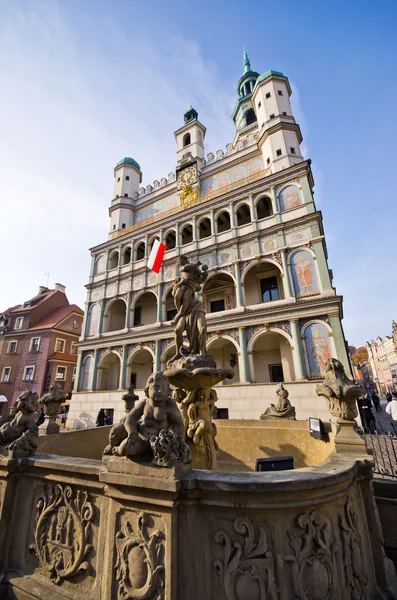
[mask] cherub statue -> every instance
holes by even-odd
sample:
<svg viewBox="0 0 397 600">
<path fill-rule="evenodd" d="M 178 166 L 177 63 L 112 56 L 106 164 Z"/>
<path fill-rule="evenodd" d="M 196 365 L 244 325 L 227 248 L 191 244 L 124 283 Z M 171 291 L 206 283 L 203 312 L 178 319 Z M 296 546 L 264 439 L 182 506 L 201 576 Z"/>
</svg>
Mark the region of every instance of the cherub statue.
<svg viewBox="0 0 397 600">
<path fill-rule="evenodd" d="M 34 453 L 37 446 L 34 442 L 37 435 L 37 427 L 35 421 L 35 413 L 38 408 L 38 394 L 34 391 L 27 390 L 19 396 L 17 404 L 17 412 L 12 421 L 3 424 L 0 428 L 0 445 L 10 450 L 14 451 L 14 455 L 17 457 L 27 456 Z"/>
<path fill-rule="evenodd" d="M 215 448 L 217 450 L 218 446 L 215 440 L 217 433 L 217 429 L 215 423 L 212 422 L 212 417 L 215 407 L 215 403 L 217 399 L 216 391 L 209 388 L 201 388 L 196 393 L 196 400 L 189 405 L 187 411 L 188 423 L 187 436 L 192 439 L 194 444 L 203 444 L 207 436 L 207 434 L 213 437 Z"/>
<path fill-rule="evenodd" d="M 291 404 L 288 398 L 289 397 L 289 393 L 284 387 L 282 383 L 281 383 L 276 387 L 277 401 L 275 404 L 271 404 L 261 416 L 261 420 L 271 417 L 284 418 L 295 419 L 295 408 Z"/>
<path fill-rule="evenodd" d="M 208 266 L 204 265 L 200 268 L 202 264 L 200 261 L 196 263 L 189 263 L 188 257 L 181 255 L 178 260 L 178 264 L 180 265 L 180 271 L 181 277 L 176 278 L 172 289 L 172 293 L 175 305 L 177 309 L 177 313 L 171 322 L 171 325 L 175 326 L 178 322 L 187 312 L 193 298 L 195 298 L 195 293 L 201 289 L 201 285 L 205 282 L 208 276 Z"/>
<path fill-rule="evenodd" d="M 148 379 L 145 391 L 145 398 L 137 403 L 126 416 L 124 424 L 126 436 L 120 444 L 112 449 L 112 455 L 133 457 L 153 453 L 152 447 L 156 447 L 156 438 L 160 436 L 162 440 L 166 437 L 171 440 L 174 436 L 165 435 L 162 431 L 170 429 L 175 433 L 179 446 L 179 452 L 175 452 L 175 444 L 173 444 L 172 453 L 168 461 L 163 452 L 161 459 L 161 466 L 172 466 L 175 462 L 175 456 L 178 455 L 178 462 L 190 462 L 190 452 L 184 441 L 184 426 L 181 414 L 172 396 L 169 381 L 163 373 L 159 372 L 152 374 Z"/>
<path fill-rule="evenodd" d="M 125 416 L 122 417 L 119 423 L 114 425 L 111 429 L 109 435 L 109 445 L 105 449 L 103 453 L 105 455 L 112 454 L 112 449 L 120 445 L 121 443 L 128 436 L 125 426 L 125 421 L 129 413 L 134 407 L 136 403 L 139 400 L 139 396 L 135 393 L 135 387 L 131 384 L 128 389 L 126 394 L 123 395 L 122 398 L 125 404 Z"/>
</svg>

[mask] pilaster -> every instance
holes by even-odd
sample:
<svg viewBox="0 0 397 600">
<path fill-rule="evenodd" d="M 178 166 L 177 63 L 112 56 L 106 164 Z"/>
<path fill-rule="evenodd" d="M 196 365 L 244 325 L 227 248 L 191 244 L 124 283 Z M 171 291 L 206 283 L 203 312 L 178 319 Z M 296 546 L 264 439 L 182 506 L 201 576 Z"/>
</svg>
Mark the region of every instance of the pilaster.
<svg viewBox="0 0 397 600">
<path fill-rule="evenodd" d="M 239 342 L 240 348 L 239 359 L 240 381 L 243 382 L 250 382 L 250 370 L 247 350 L 246 333 L 246 327 L 239 327 Z"/>
<path fill-rule="evenodd" d="M 315 258 L 317 262 L 319 275 L 322 288 L 324 291 L 332 289 L 327 262 L 325 256 L 324 248 L 321 241 L 317 241 L 312 244 L 312 248 L 315 254 Z"/>
<path fill-rule="evenodd" d="M 95 349 L 93 370 L 91 388 L 92 386 L 92 391 L 96 391 L 97 389 L 97 381 L 98 371 L 99 353 L 99 349 Z"/>
<path fill-rule="evenodd" d="M 127 352 L 127 346 L 123 346 L 123 350 L 121 364 L 120 374 L 119 389 L 123 389 L 123 390 L 127 388 L 126 381 L 127 361 L 128 357 Z"/>
<path fill-rule="evenodd" d="M 346 373 L 352 375 L 350 362 L 348 358 L 346 348 L 344 336 L 339 316 L 337 315 L 329 315 L 329 320 L 332 331 L 337 357 L 337 358 L 343 365 Z"/>
<path fill-rule="evenodd" d="M 299 321 L 297 320 L 290 320 L 291 330 L 293 341 L 293 356 L 295 375 L 295 380 L 301 380 L 307 378 L 305 365 L 303 355 L 303 351 L 300 332 Z"/>
<path fill-rule="evenodd" d="M 103 323 L 105 307 L 105 299 L 103 298 L 101 302 L 100 313 L 99 323 L 98 330 L 98 334 L 101 335 L 103 331 Z"/>
<path fill-rule="evenodd" d="M 76 374 L 73 389 L 73 391 L 77 391 L 79 390 L 80 382 L 80 377 L 82 361 L 82 353 L 81 350 L 78 354 L 77 362 L 76 367 Z"/>
<path fill-rule="evenodd" d="M 127 307 L 126 311 L 125 328 L 128 329 L 130 328 L 130 322 L 131 306 L 132 296 L 132 292 L 129 292 L 127 298 Z"/>
<path fill-rule="evenodd" d="M 157 321 L 158 323 L 162 322 L 162 306 L 163 306 L 162 302 L 162 298 L 163 286 L 162 282 L 158 282 L 157 293 Z"/>
<path fill-rule="evenodd" d="M 287 298 L 293 297 L 292 290 L 292 289 L 287 261 L 286 253 L 285 249 L 280 251 L 282 262 L 283 272 L 284 278 L 283 276 L 285 298 L 286 297 Z"/>
<path fill-rule="evenodd" d="M 155 345 L 155 353 L 154 372 L 162 371 L 161 370 L 161 351 L 162 349 L 161 340 L 156 340 Z"/>
<path fill-rule="evenodd" d="M 242 307 L 243 305 L 243 294 L 241 280 L 240 267 L 239 263 L 235 263 L 235 268 L 236 290 L 236 306 L 238 307 Z"/>
</svg>

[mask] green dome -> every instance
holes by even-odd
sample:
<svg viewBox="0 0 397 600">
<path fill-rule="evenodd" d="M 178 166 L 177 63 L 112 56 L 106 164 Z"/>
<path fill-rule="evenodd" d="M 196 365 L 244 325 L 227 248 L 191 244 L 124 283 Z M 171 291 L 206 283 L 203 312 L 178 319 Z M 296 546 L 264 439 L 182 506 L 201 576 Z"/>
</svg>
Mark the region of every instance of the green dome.
<svg viewBox="0 0 397 600">
<path fill-rule="evenodd" d="M 285 75 L 281 72 L 270 70 L 267 71 L 258 77 L 257 82 L 258 83 L 272 76 L 272 75 L 281 77 L 285 77 Z"/>
<path fill-rule="evenodd" d="M 116 167 L 124 164 L 131 165 L 135 167 L 140 171 L 140 166 L 133 158 L 129 157 L 124 157 L 124 158 L 117 162 Z"/>
</svg>

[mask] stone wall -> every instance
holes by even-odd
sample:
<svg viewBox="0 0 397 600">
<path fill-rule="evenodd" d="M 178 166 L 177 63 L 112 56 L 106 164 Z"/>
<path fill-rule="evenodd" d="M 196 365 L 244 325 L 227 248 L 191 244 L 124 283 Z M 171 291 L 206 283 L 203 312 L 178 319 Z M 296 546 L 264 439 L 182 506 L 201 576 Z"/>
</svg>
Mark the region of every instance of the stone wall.
<svg viewBox="0 0 397 600">
<path fill-rule="evenodd" d="M 123 600 L 141 598 L 160 600 L 286 600 L 305 599 L 338 600 L 392 598 L 393 572 L 385 558 L 371 484 L 371 464 L 368 460 L 338 456 L 318 467 L 286 472 L 230 474 L 206 471 L 190 471 L 179 474 L 169 469 L 134 466 L 122 459 L 116 464 L 126 471 L 116 472 L 99 461 L 37 455 L 29 459 L 0 459 L 1 528 L 0 533 L 0 597 L 6 599 L 77 600 Z"/>
</svg>

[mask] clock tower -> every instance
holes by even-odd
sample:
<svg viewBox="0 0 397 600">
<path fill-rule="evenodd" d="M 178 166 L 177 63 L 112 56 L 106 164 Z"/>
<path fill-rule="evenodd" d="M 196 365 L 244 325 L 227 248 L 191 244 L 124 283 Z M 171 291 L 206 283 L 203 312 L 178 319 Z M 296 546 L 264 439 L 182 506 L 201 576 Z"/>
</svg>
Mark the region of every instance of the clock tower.
<svg viewBox="0 0 397 600">
<path fill-rule="evenodd" d="M 198 113 L 191 105 L 188 110 L 184 115 L 184 125 L 174 133 L 177 145 L 177 171 L 182 169 L 192 163 L 196 163 L 198 171 L 200 171 L 204 157 L 204 140 L 206 132 L 206 128 L 198 121 Z"/>
</svg>

